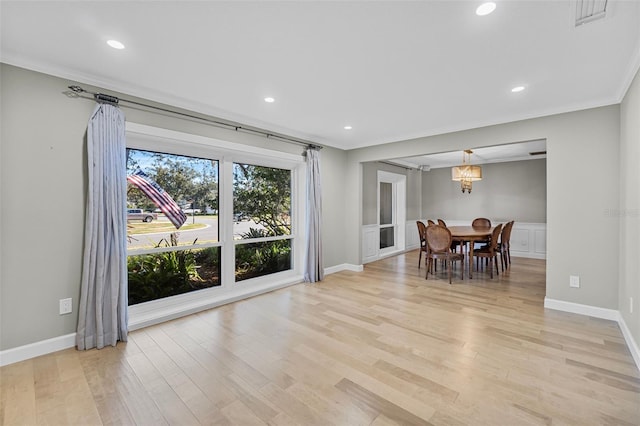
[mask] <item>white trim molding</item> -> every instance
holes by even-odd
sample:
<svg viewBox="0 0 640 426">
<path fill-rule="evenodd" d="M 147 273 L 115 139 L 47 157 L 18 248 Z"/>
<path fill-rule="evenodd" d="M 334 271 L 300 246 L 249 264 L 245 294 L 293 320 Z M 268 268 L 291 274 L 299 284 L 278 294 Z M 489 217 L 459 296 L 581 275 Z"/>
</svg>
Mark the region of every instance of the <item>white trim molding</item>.
<svg viewBox="0 0 640 426">
<path fill-rule="evenodd" d="M 619 311 L 611 309 L 603 308 L 587 305 L 553 299 L 545 297 L 544 302 L 544 307 L 550 309 L 579 314 L 597 318 L 615 321 L 618 321 L 620 317 Z"/>
<path fill-rule="evenodd" d="M 51 353 L 75 347 L 76 343 L 76 333 L 73 333 L 56 337 L 25 345 L 5 350 L 0 352 L 0 367 Z"/>
<path fill-rule="evenodd" d="M 628 347 L 635 362 L 639 370 L 640 368 L 640 349 L 637 343 L 634 339 L 623 317 L 620 315 L 618 322 L 619 325 Z"/>
<path fill-rule="evenodd" d="M 342 264 L 324 268 L 324 271 L 325 275 L 333 274 L 339 272 L 343 271 L 362 272 L 364 268 L 363 269 L 363 265 L 345 264 L 347 263 L 343 264 Z"/>
<path fill-rule="evenodd" d="M 611 309 L 597 307 L 553 299 L 545 297 L 544 304 L 544 308 L 578 314 L 617 322 L 623 335 L 624 339 L 637 367 L 640 369 L 640 349 L 637 343 L 634 339 L 623 318 L 619 311 Z"/>
</svg>

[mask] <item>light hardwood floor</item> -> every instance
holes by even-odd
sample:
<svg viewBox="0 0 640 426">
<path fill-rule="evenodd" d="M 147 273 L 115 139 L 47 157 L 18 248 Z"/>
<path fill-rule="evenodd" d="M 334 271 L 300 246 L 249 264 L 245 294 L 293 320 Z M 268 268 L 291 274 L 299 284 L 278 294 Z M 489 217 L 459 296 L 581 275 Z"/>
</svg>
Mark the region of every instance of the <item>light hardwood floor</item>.
<svg viewBox="0 0 640 426">
<path fill-rule="evenodd" d="M 340 272 L 315 285 L 299 285 L 131 333 L 129 342 L 113 348 L 81 352 L 71 349 L 0 368 L 2 392 L 0 417 L 5 425 L 33 424 L 186 425 L 198 424 L 367 425 L 416 424 L 457 425 L 514 425 L 567 424 L 571 425 L 640 424 L 640 377 L 616 322 L 544 309 L 545 262 L 515 257 L 510 271 L 492 280 L 482 273 L 461 282 L 457 273 L 451 286 L 444 274 L 424 280 L 424 268 L 417 270 L 417 251 L 366 265 L 362 273 Z"/>
</svg>

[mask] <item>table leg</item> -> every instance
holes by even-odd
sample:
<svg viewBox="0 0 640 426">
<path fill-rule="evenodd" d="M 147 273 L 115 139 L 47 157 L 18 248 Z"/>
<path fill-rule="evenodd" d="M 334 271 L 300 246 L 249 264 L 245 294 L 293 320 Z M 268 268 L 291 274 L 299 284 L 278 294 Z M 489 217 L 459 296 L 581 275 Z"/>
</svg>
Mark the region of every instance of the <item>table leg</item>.
<svg viewBox="0 0 640 426">
<path fill-rule="evenodd" d="M 457 239 L 456 241 L 458 244 L 460 251 L 464 256 L 465 254 L 465 240 L 463 239 Z M 464 274 L 464 266 L 465 268 L 464 261 L 461 263 L 462 274 Z"/>
</svg>

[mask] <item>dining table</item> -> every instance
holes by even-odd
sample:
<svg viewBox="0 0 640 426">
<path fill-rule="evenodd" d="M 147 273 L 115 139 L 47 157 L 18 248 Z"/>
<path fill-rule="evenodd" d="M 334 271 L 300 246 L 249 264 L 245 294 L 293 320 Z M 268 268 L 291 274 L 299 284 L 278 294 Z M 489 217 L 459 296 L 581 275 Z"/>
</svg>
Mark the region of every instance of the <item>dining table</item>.
<svg viewBox="0 0 640 426">
<path fill-rule="evenodd" d="M 449 226 L 448 229 L 450 230 L 453 240 L 460 243 L 461 249 L 464 247 L 464 243 L 469 243 L 469 270 L 468 272 L 469 278 L 472 278 L 474 243 L 480 241 L 486 241 L 490 239 L 494 228 L 493 226 L 486 227 L 462 226 Z"/>
</svg>

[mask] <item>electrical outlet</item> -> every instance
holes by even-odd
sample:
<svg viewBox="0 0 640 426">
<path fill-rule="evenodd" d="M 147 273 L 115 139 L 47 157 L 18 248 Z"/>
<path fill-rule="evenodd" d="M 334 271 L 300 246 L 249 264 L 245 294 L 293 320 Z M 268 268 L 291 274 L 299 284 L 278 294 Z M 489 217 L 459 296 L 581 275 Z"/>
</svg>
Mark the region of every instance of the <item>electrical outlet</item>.
<svg viewBox="0 0 640 426">
<path fill-rule="evenodd" d="M 72 313 L 72 298 L 67 298 L 65 299 L 60 299 L 59 304 L 59 313 L 60 315 Z"/>
<path fill-rule="evenodd" d="M 569 286 L 573 288 L 579 288 L 580 286 L 580 280 L 579 276 L 572 276 L 574 275 L 570 276 L 570 281 Z"/>
</svg>

